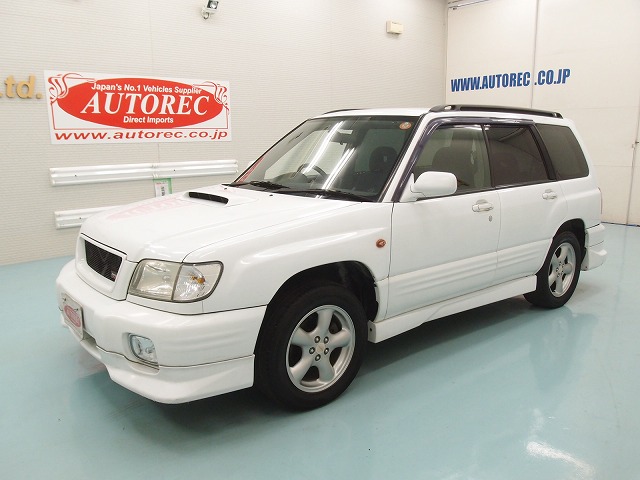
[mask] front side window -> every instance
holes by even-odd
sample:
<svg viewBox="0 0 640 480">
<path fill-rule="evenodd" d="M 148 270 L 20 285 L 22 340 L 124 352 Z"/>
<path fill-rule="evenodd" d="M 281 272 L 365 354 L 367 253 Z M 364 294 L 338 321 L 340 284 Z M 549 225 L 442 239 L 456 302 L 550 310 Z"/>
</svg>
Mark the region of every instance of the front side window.
<svg viewBox="0 0 640 480">
<path fill-rule="evenodd" d="M 548 181 L 549 177 L 542 156 L 529 126 L 503 126 L 489 125 L 486 129 L 490 153 L 493 182 L 495 186 L 504 186 L 533 183 Z"/>
<path fill-rule="evenodd" d="M 457 179 L 459 193 L 491 187 L 490 173 L 487 150 L 481 125 L 449 125 L 440 127 L 431 134 L 414 167 L 413 172 L 415 180 L 426 171 L 441 171 L 453 173 Z"/>
<path fill-rule="evenodd" d="M 315 118 L 304 123 L 286 136 L 266 153 L 231 185 L 243 188 L 266 189 L 279 193 L 334 198 L 341 197 L 364 201 L 374 201 L 379 198 L 393 170 L 401 152 L 408 141 L 418 121 L 417 117 L 360 117 Z"/>
</svg>

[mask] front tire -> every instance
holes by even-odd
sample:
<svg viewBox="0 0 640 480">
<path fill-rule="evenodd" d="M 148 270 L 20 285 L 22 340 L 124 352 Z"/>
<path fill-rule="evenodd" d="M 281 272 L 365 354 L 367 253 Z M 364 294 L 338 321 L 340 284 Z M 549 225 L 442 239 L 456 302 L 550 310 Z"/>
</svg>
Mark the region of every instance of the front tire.
<svg viewBox="0 0 640 480">
<path fill-rule="evenodd" d="M 582 251 L 576 236 L 570 232 L 563 232 L 554 237 L 550 249 L 543 265 L 537 274 L 537 285 L 535 291 L 525 294 L 525 298 L 532 304 L 547 308 L 557 308 L 565 304 L 571 297 L 576 287 L 579 278 L 582 258 Z"/>
<path fill-rule="evenodd" d="M 288 407 L 301 410 L 315 408 L 334 400 L 346 389 L 355 377 L 362 363 L 367 337 L 367 328 L 365 314 L 360 303 L 352 293 L 339 284 L 311 285 L 275 299 L 279 303 L 269 310 L 256 349 L 256 383 L 263 392 Z"/>
</svg>

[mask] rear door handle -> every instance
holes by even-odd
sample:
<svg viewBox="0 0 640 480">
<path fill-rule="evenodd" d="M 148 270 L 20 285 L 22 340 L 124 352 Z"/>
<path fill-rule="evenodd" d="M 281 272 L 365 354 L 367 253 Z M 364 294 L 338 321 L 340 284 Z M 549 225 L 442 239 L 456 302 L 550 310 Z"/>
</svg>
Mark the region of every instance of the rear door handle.
<svg viewBox="0 0 640 480">
<path fill-rule="evenodd" d="M 494 206 L 490 203 L 484 200 L 481 200 L 472 206 L 472 210 L 475 212 L 483 212 L 493 210 Z"/>
<path fill-rule="evenodd" d="M 557 193 L 552 190 L 548 189 L 542 194 L 542 198 L 546 200 L 553 200 L 557 198 Z"/>
</svg>

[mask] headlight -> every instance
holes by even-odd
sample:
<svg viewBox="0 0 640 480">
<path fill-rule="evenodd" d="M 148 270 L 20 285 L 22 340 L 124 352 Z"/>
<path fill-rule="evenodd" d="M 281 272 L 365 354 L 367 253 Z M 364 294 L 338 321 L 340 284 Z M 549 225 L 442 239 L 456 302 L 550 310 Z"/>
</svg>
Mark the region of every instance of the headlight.
<svg viewBox="0 0 640 480">
<path fill-rule="evenodd" d="M 219 280 L 222 270 L 222 264 L 217 262 L 205 264 L 184 264 L 154 260 L 142 260 L 136 268 L 129 289 L 130 294 L 158 300 L 178 302 L 190 302 L 200 300 L 210 295 Z"/>
</svg>

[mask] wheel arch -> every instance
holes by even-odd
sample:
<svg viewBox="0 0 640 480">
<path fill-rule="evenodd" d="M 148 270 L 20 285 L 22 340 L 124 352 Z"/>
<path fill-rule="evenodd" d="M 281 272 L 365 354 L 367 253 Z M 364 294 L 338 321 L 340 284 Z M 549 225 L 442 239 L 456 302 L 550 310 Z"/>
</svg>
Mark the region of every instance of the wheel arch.
<svg viewBox="0 0 640 480">
<path fill-rule="evenodd" d="M 354 261 L 343 261 L 316 266 L 297 273 L 288 279 L 277 291 L 269 303 L 267 311 L 281 298 L 293 290 L 301 289 L 304 285 L 313 282 L 331 282 L 341 285 L 353 293 L 362 305 L 368 320 L 373 319 L 377 313 L 378 305 L 373 276 L 368 268 L 360 262 Z"/>
<path fill-rule="evenodd" d="M 556 236 L 561 233 L 565 232 L 569 232 L 574 234 L 577 239 L 581 249 L 580 254 L 580 260 L 583 261 L 586 251 L 585 241 L 586 237 L 585 228 L 585 222 L 581 219 L 577 218 L 575 219 L 569 220 L 562 224 L 556 232 Z"/>
<path fill-rule="evenodd" d="M 360 262 L 354 261 L 341 261 L 312 267 L 297 273 L 283 283 L 268 303 L 265 318 L 267 318 L 276 305 L 294 292 L 303 289 L 305 285 L 321 282 L 326 282 L 339 284 L 351 292 L 362 305 L 367 320 L 372 320 L 377 314 L 379 305 L 377 299 L 374 277 L 368 268 Z M 265 327 L 264 321 L 257 336 L 259 340 Z"/>
</svg>

